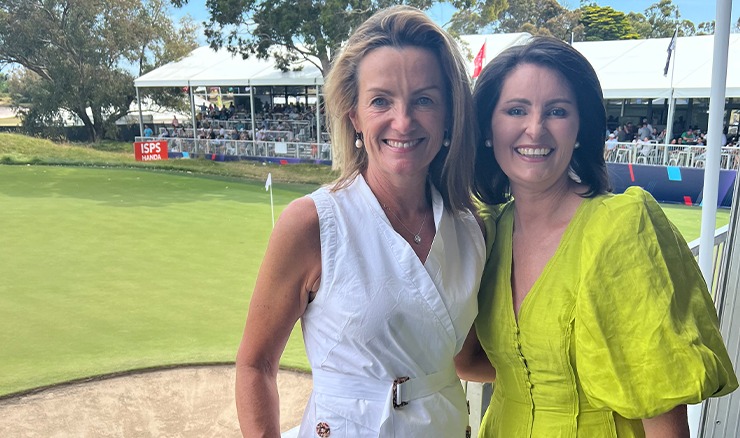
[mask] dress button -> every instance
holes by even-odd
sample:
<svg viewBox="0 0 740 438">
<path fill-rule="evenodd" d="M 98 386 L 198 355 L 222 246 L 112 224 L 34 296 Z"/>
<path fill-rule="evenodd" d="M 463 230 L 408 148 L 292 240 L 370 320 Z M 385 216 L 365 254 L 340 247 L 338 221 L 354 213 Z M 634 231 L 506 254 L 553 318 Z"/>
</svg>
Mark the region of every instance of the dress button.
<svg viewBox="0 0 740 438">
<path fill-rule="evenodd" d="M 317 424 L 316 431 L 318 436 L 324 438 L 329 437 L 331 432 L 330 428 L 328 424 L 324 422 L 321 422 Z"/>
<path fill-rule="evenodd" d="M 526 382 L 526 384 L 527 388 L 531 389 L 533 386 L 530 382 Z"/>
</svg>

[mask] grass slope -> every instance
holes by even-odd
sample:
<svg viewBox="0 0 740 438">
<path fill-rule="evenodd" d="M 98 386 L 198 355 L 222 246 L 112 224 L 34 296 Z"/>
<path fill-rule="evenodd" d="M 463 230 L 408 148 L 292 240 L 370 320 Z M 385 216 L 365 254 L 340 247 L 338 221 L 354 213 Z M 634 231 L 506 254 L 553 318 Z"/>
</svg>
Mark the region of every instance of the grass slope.
<svg viewBox="0 0 740 438">
<path fill-rule="evenodd" d="M 94 144 L 58 144 L 50 141 L 17 134 L 0 133 L 0 164 L 38 164 L 75 166 L 116 167 L 167 170 L 254 179 L 264 181 L 270 172 L 274 181 L 319 184 L 327 183 L 337 178 L 339 173 L 331 172 L 326 165 L 313 165 L 305 164 L 285 166 L 271 164 L 263 165 L 249 161 L 221 163 L 203 159 L 177 159 L 152 162 L 136 162 L 133 153 L 133 143 L 105 142 Z"/>
<path fill-rule="evenodd" d="M 255 279 L 271 231 L 270 200 L 263 183 L 214 177 L 208 178 L 138 171 L 37 166 L 0 166 L 0 296 L 0 394 L 92 375 L 156 365 L 210 361 L 233 361 L 242 331 Z M 290 201 L 313 190 L 316 186 L 276 184 L 273 196 L 277 215 Z M 298 326 L 281 361 L 284 366 L 308 368 Z"/>
</svg>

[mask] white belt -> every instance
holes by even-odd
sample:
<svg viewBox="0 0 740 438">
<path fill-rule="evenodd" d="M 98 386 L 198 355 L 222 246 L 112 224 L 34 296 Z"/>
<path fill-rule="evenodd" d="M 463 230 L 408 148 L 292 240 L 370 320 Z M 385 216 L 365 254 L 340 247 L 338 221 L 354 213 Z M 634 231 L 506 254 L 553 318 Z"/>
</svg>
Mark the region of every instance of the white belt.
<svg viewBox="0 0 740 438">
<path fill-rule="evenodd" d="M 393 380 L 382 380 L 369 377 L 343 374 L 317 369 L 313 370 L 313 388 L 314 392 L 336 397 L 378 401 L 387 401 L 390 395 L 393 407 L 397 409 L 406 405 L 411 401 L 437 393 L 447 386 L 460 382 L 453 364 L 446 369 L 437 373 L 413 378 L 403 377 Z"/>
</svg>

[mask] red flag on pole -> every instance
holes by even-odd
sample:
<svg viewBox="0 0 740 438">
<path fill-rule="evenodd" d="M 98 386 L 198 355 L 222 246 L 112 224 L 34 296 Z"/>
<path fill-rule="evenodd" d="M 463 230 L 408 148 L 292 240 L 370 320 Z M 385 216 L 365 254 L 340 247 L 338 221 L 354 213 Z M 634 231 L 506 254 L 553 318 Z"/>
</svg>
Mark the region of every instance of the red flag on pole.
<svg viewBox="0 0 740 438">
<path fill-rule="evenodd" d="M 476 79 L 479 75 L 482 69 L 485 56 L 485 41 L 484 43 L 474 60 L 474 71 L 472 77 Z"/>
</svg>

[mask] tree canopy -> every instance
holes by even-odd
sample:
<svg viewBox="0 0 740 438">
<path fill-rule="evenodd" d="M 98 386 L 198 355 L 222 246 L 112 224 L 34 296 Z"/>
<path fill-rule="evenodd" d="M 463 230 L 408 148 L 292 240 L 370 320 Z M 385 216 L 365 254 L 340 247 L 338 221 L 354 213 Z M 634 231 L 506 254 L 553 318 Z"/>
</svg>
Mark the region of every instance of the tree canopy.
<svg viewBox="0 0 740 438">
<path fill-rule="evenodd" d="M 634 31 L 627 17 L 623 12 L 617 11 L 610 7 L 601 7 L 597 5 L 589 5 L 582 8 L 581 22 L 583 23 L 586 41 L 618 40 L 637 39 L 640 37 Z"/>
<path fill-rule="evenodd" d="M 643 39 L 654 38 L 667 38 L 672 37 L 677 27 L 679 36 L 690 36 L 696 34 L 696 26 L 689 20 L 685 19 L 681 19 L 680 11 L 678 6 L 673 4 L 671 0 L 661 0 L 645 9 L 644 13 L 636 13 L 632 12 L 628 15 L 628 19 L 636 33 Z M 706 33 L 713 33 L 713 25 L 710 32 L 706 32 L 709 28 L 709 23 L 700 23 L 701 29 Z"/>
<path fill-rule="evenodd" d="M 23 124 L 29 129 L 58 124 L 65 111 L 76 115 L 86 127 L 90 142 L 102 139 L 117 119 L 128 114 L 130 105 L 135 97 L 134 72 L 140 74 L 184 56 L 196 47 L 195 26 L 189 17 L 178 23 L 173 23 L 168 14 L 169 3 L 164 0 L 0 0 L 0 62 L 20 64 L 26 70 L 17 74 L 15 90 L 11 90 L 17 99 L 29 99 L 32 107 L 23 115 Z M 169 107 L 181 105 L 182 101 L 173 89 L 147 94 L 158 103 Z"/>
</svg>

